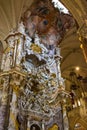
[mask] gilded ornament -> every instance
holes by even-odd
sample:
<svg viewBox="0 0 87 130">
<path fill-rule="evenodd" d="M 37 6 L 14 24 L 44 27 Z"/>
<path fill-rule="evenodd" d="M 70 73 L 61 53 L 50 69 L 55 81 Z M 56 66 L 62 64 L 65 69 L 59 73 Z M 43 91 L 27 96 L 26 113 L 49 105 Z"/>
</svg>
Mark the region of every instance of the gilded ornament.
<svg viewBox="0 0 87 130">
<path fill-rule="evenodd" d="M 19 91 L 19 86 L 15 86 L 14 85 L 13 90 L 17 95 Z"/>
<path fill-rule="evenodd" d="M 58 126 L 56 124 L 54 125 L 50 128 L 47 130 L 58 130 Z"/>
<path fill-rule="evenodd" d="M 18 45 L 20 43 L 20 39 L 18 39 L 17 41 Z"/>
<path fill-rule="evenodd" d="M 10 51 L 11 48 L 9 46 L 7 49 L 6 47 L 5 53 L 11 52 Z"/>
<path fill-rule="evenodd" d="M 54 72 L 53 74 L 52 72 L 51 77 L 56 78 L 56 74 Z"/>
<path fill-rule="evenodd" d="M 55 86 L 56 84 L 56 82 L 52 80 L 51 83 L 52 86 Z"/>
<path fill-rule="evenodd" d="M 42 53 L 42 51 L 41 47 L 40 47 L 37 45 L 32 43 L 30 47 L 34 52 L 38 53 Z"/>
</svg>

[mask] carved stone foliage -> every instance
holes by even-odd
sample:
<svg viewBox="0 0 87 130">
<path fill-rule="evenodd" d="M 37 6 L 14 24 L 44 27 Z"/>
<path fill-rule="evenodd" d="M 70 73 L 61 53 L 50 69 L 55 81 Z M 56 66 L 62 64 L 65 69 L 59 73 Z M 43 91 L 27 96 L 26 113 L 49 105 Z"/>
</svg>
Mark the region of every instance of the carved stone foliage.
<svg viewBox="0 0 87 130">
<path fill-rule="evenodd" d="M 45 67 L 44 70 L 38 70 L 38 71 L 36 74 L 35 72 L 31 74 L 27 74 L 29 75 L 27 76 L 25 85 L 22 89 L 21 87 L 19 99 L 19 105 L 20 109 L 24 110 L 24 111 L 28 110 L 29 111 L 36 111 L 36 113 L 41 113 L 39 114 L 43 113 L 46 114 L 44 113 L 50 114 L 51 110 L 50 112 L 50 104 L 49 102 L 51 98 L 53 93 L 55 93 L 55 92 L 57 88 L 56 85 L 57 87 L 57 83 L 56 78 L 52 77 L 49 77 L 49 73 L 47 71 Z M 55 80 L 54 82 L 52 81 Z"/>
</svg>

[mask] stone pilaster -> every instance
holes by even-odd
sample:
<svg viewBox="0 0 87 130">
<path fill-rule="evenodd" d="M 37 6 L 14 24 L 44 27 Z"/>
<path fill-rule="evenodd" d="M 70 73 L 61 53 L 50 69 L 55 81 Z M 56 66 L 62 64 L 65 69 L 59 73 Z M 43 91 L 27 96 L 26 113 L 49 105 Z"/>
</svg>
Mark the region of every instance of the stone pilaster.
<svg viewBox="0 0 87 130">
<path fill-rule="evenodd" d="M 9 104 L 8 100 L 9 96 L 9 77 L 7 74 L 5 77 L 4 75 L 2 79 L 3 81 L 3 91 L 1 103 L 0 114 L 0 130 L 5 130 L 5 125 L 7 122 L 6 118 L 7 116 L 8 109 L 9 105 L 8 102 Z"/>
<path fill-rule="evenodd" d="M 10 104 L 10 110 L 9 123 L 8 129 L 11 130 L 16 130 L 14 129 L 18 130 L 18 123 L 16 119 L 17 119 L 17 115 L 18 111 L 17 106 L 17 97 L 14 91 L 12 95 L 12 100 Z"/>
</svg>

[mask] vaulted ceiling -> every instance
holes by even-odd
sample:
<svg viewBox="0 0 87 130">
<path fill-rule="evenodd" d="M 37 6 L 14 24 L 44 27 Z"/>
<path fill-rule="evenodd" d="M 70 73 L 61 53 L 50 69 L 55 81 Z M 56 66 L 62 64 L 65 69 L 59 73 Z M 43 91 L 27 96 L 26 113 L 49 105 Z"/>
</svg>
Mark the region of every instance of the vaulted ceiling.
<svg viewBox="0 0 87 130">
<path fill-rule="evenodd" d="M 63 40 L 60 45 L 61 49 L 61 54 L 63 58 L 62 57 L 61 63 L 61 67 L 62 75 L 65 77 L 67 77 L 72 69 L 75 69 L 76 66 L 79 66 L 81 68 L 79 72 L 78 73 L 83 76 L 87 76 L 86 71 L 87 73 L 87 65 L 81 49 L 80 46 L 81 42 L 80 44 L 78 33 L 77 35 L 78 30 L 84 23 L 84 22 L 87 18 L 87 0 L 61 0 L 61 1 L 66 7 L 70 12 L 76 21 L 77 22 L 76 26 L 67 32 Z M 12 29 L 16 28 L 22 14 L 27 8 L 29 8 L 33 1 L 33 0 L 0 0 L 0 13 L 1 11 L 0 20 L 0 41 L 2 41 L 4 49 L 5 49 L 7 45 L 6 44 L 4 40 Z"/>
<path fill-rule="evenodd" d="M 87 71 L 87 65 L 84 58 L 82 51 L 80 47 L 81 44 L 79 40 L 78 32 L 79 28 L 81 28 L 84 24 L 85 20 L 86 22 L 87 16 L 87 0 L 61 0 L 61 1 L 67 8 L 73 16 L 76 21 L 78 25 L 78 29 L 76 28 L 74 28 L 67 33 L 64 39 L 61 44 L 63 58 L 61 68 L 62 68 L 62 72 L 63 72 L 65 76 L 66 74 L 66 69 L 68 72 L 72 69 L 75 69 L 76 66 L 79 66 L 80 68 L 79 72 L 76 72 L 84 76 L 86 76 L 87 74 L 86 75 Z"/>
</svg>

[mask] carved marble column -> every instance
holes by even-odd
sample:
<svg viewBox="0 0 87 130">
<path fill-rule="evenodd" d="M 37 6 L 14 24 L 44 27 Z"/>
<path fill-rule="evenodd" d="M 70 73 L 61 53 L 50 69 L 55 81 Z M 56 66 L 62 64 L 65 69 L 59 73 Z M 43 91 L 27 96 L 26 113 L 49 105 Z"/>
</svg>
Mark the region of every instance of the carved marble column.
<svg viewBox="0 0 87 130">
<path fill-rule="evenodd" d="M 56 49 L 55 61 L 56 63 L 56 72 L 57 78 L 58 86 L 62 86 L 63 88 L 64 84 L 64 81 L 62 77 L 61 76 L 60 61 L 61 59 L 60 52 L 60 48 L 58 46 Z"/>
<path fill-rule="evenodd" d="M 10 104 L 10 110 L 9 123 L 8 129 L 11 130 L 16 130 L 14 129 L 18 130 L 18 123 L 16 119 L 18 111 L 17 106 L 17 97 L 14 91 L 13 90 L 12 99 L 12 100 Z"/>
<path fill-rule="evenodd" d="M 5 124 L 7 123 L 7 119 L 6 121 L 7 117 L 6 119 L 8 112 L 7 114 L 9 105 L 8 103 L 10 102 L 8 102 L 9 94 L 9 75 L 5 75 L 7 76 L 3 76 L 2 81 L 3 79 L 3 91 L 1 103 L 0 114 L 0 130 L 5 130 Z"/>
<path fill-rule="evenodd" d="M 67 114 L 66 109 L 67 108 L 63 108 L 63 118 L 64 130 L 69 130 L 69 123 Z"/>
<path fill-rule="evenodd" d="M 24 82 L 24 77 L 21 73 L 20 71 L 20 74 L 14 73 L 12 75 L 12 79 L 10 84 L 13 90 L 12 99 L 11 103 L 10 104 L 11 108 L 10 109 L 10 115 L 9 124 L 9 128 L 12 128 L 12 130 L 16 130 L 14 129 L 18 130 L 20 126 L 19 127 L 20 123 L 19 125 L 19 120 L 17 118 L 19 113 L 19 109 L 20 109 L 18 106 L 18 97 L 20 97 L 19 95 L 20 91 L 20 88 L 24 86 L 23 80 Z"/>
</svg>

